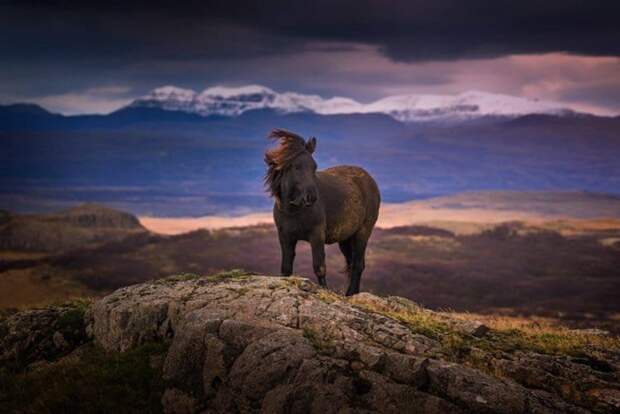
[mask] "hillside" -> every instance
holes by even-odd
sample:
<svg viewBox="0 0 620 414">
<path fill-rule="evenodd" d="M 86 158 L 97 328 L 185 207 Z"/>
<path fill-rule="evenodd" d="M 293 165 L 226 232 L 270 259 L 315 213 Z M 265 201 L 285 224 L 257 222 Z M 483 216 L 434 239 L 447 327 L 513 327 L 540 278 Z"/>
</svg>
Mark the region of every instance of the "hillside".
<svg viewBox="0 0 620 414">
<path fill-rule="evenodd" d="M 332 413 L 338 412 L 513 413 L 612 413 L 620 409 L 620 342 L 599 333 L 530 327 L 524 331 L 486 325 L 451 314 L 430 312 L 401 297 L 382 298 L 365 293 L 348 299 L 322 289 L 305 279 L 252 276 L 235 271 L 207 277 L 186 274 L 121 289 L 92 304 L 80 303 L 17 313 L 0 319 L 0 404 L 9 411 L 32 412 L 153 412 L 184 413 L 207 412 Z"/>
<path fill-rule="evenodd" d="M 136 217 L 130 214 L 95 204 L 85 204 L 55 213 L 43 214 L 12 214 L 7 212 L 0 216 L 0 250 L 11 250 L 41 252 L 52 252 L 56 253 L 89 245 L 117 240 L 132 234 L 147 232 Z"/>
</svg>

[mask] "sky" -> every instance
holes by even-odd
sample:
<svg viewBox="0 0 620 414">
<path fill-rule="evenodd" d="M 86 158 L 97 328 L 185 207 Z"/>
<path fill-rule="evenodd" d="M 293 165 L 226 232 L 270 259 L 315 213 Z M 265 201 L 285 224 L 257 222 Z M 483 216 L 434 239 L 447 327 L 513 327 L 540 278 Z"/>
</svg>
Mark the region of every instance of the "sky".
<svg viewBox="0 0 620 414">
<path fill-rule="evenodd" d="M 457 94 L 471 89 L 561 102 L 577 110 L 604 115 L 620 115 L 620 1 L 409 0 L 303 1 L 280 0 L 246 1 L 148 1 L 0 0 L 0 102 L 36 102 L 51 110 L 67 114 L 111 112 L 158 86 L 171 85 L 199 90 L 216 85 L 236 86 L 259 83 L 275 90 L 317 94 L 327 97 L 344 96 L 367 102 L 390 95 L 414 93 L 429 94 Z"/>
</svg>

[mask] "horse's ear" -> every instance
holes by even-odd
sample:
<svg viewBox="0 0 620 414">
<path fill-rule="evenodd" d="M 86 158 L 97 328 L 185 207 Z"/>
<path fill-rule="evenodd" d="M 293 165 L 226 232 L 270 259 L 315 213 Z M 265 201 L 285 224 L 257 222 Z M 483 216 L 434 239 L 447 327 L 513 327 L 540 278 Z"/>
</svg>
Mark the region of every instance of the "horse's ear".
<svg viewBox="0 0 620 414">
<path fill-rule="evenodd" d="M 311 154 L 313 153 L 316 147 L 316 138 L 314 137 L 312 137 L 306 141 L 305 146 L 306 150 Z"/>
</svg>

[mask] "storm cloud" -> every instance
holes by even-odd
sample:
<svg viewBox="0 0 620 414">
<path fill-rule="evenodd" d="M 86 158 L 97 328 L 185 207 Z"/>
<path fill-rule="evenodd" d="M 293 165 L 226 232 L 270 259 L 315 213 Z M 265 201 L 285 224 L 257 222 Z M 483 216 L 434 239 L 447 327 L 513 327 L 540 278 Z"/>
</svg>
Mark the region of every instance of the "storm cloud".
<svg viewBox="0 0 620 414">
<path fill-rule="evenodd" d="M 406 61 L 495 57 L 510 54 L 561 52 L 586 55 L 615 56 L 620 55 L 620 3 L 616 1 L 579 1 L 575 0 L 513 1 L 450 0 L 432 1 L 415 0 L 403 1 L 359 0 L 298 2 L 282 0 L 225 2 L 217 1 L 80 2 L 81 1 L 3 1 L 2 14 L 3 54 L 26 59 L 65 56 L 69 58 L 110 57 L 138 60 L 146 58 L 187 59 L 195 58 L 248 57 L 293 52 L 307 44 L 322 41 L 362 43 L 377 45 L 390 59 Z"/>
<path fill-rule="evenodd" d="M 38 97 L 52 103 L 66 95 L 77 103 L 83 96 L 104 96 L 107 108 L 156 86 L 171 83 L 196 89 L 215 83 L 264 83 L 277 89 L 291 89 L 328 95 L 343 94 L 359 99 L 371 99 L 396 90 L 456 92 L 464 88 L 480 88 L 509 93 L 535 91 L 525 73 L 505 74 L 501 82 L 490 72 L 488 82 L 474 82 L 470 87 L 457 80 L 477 76 L 467 71 L 485 61 L 495 67 L 512 56 L 572 56 L 577 60 L 591 57 L 617 59 L 620 54 L 620 1 L 485 1 L 475 0 L 397 1 L 359 0 L 298 2 L 281 0 L 224 2 L 220 1 L 103 1 L 87 2 L 71 0 L 29 1 L 9 1 L 0 3 L 1 100 Z M 607 92 L 618 88 L 617 74 L 614 79 L 575 85 L 564 91 L 551 91 L 552 97 L 579 100 L 610 109 L 620 107 L 620 103 Z M 113 96 L 100 90 L 123 91 Z M 567 62 L 569 72 L 578 63 Z M 442 71 L 428 70 L 430 66 L 441 67 Z M 570 72 L 559 77 L 574 79 Z"/>
</svg>

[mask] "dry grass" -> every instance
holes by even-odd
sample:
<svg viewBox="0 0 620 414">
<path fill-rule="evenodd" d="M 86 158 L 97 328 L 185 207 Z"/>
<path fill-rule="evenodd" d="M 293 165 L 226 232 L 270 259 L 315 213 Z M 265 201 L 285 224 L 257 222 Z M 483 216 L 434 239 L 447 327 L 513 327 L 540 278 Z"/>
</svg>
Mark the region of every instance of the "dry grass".
<svg viewBox="0 0 620 414">
<path fill-rule="evenodd" d="M 598 330 L 581 330 L 571 329 L 561 325 L 558 321 L 550 318 L 543 318 L 535 317 L 531 318 L 459 313 L 449 314 L 456 318 L 480 321 L 491 328 L 497 343 L 504 345 L 504 349 L 525 349 L 547 354 L 580 356 L 578 355 L 595 355 L 604 351 L 620 351 L 620 338 Z"/>
<path fill-rule="evenodd" d="M 324 302 L 330 304 L 343 299 L 343 297 L 332 291 L 325 289 L 320 289 L 317 293 L 317 297 Z"/>
<path fill-rule="evenodd" d="M 348 302 L 366 311 L 371 312 L 378 313 L 401 322 L 408 326 L 414 333 L 418 333 L 434 339 L 439 339 L 444 335 L 452 333 L 452 330 L 446 323 L 429 311 L 412 302 L 407 305 L 390 305 L 382 301 L 368 300 L 366 296 L 354 296 L 348 299 Z"/>
<path fill-rule="evenodd" d="M 620 351 L 620 338 L 595 331 L 573 330 L 556 324 L 550 319 L 539 318 L 535 319 L 456 313 L 438 313 L 430 311 L 410 302 L 406 305 L 389 303 L 353 297 L 349 302 L 367 311 L 378 313 L 404 323 L 414 332 L 438 340 L 442 343 L 442 351 L 448 358 L 460 360 L 467 357 L 471 348 L 475 347 L 491 352 L 502 352 L 531 351 L 544 354 L 555 355 L 586 356 L 595 357 L 610 351 Z M 445 321 L 445 317 L 464 320 L 473 320 L 482 322 L 492 330 L 481 338 L 471 336 L 457 330 Z"/>
</svg>

